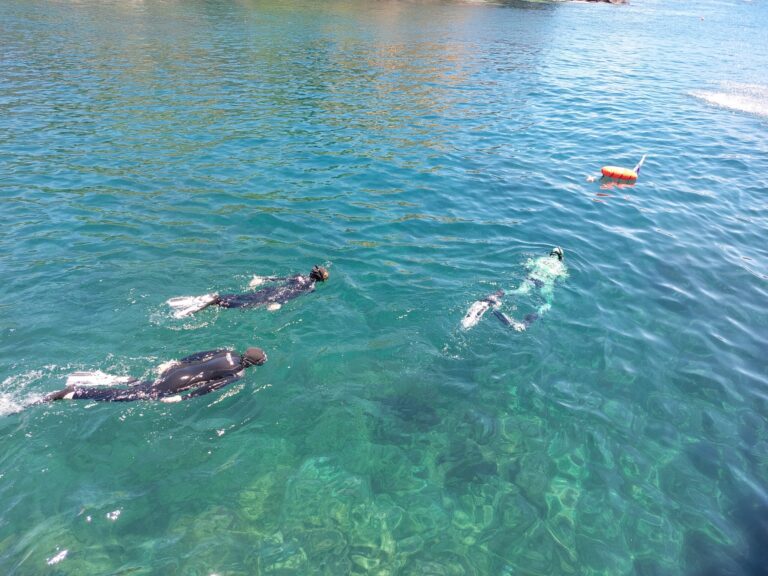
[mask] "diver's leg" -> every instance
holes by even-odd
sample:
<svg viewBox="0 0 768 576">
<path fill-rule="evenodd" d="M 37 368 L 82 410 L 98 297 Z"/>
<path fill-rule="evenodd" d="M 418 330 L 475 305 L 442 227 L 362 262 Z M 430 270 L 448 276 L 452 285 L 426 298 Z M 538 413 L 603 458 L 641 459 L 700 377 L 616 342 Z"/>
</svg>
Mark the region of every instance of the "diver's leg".
<svg viewBox="0 0 768 576">
<path fill-rule="evenodd" d="M 49 402 L 61 400 L 74 400 L 85 399 L 104 400 L 109 396 L 114 394 L 115 389 L 111 388 L 80 388 L 70 385 L 61 390 L 46 395 L 42 401 Z"/>
<path fill-rule="evenodd" d="M 526 329 L 532 325 L 536 320 L 540 318 L 540 314 L 536 313 L 528 313 L 524 318 L 522 323 L 524 327 L 524 328 L 521 329 Z"/>
<path fill-rule="evenodd" d="M 60 400 L 89 400 L 109 402 L 120 402 L 133 401 L 151 398 L 149 391 L 152 382 L 145 382 L 128 388 L 118 387 L 79 387 L 69 386 L 59 391 L 47 395 L 43 400 L 45 402 Z"/>
<path fill-rule="evenodd" d="M 134 384 L 140 380 L 127 376 L 121 376 L 113 375 L 99 371 L 91 372 L 78 371 L 71 374 L 67 377 L 66 386 L 78 387 L 85 386 L 112 386 L 122 384 Z"/>
<path fill-rule="evenodd" d="M 509 326 L 514 326 L 515 321 L 506 314 L 498 309 L 493 309 L 493 313 L 504 325 Z"/>
<path fill-rule="evenodd" d="M 129 388 L 94 388 L 76 389 L 74 394 L 70 399 L 79 400 L 91 400 L 105 402 L 126 402 L 151 398 L 141 386 Z"/>
<path fill-rule="evenodd" d="M 256 291 L 240 294 L 225 294 L 217 297 L 215 304 L 224 308 L 252 308 L 268 304 L 275 301 L 275 296 L 276 288 L 270 286 Z"/>
<path fill-rule="evenodd" d="M 548 283 L 541 287 L 540 292 L 541 295 L 544 300 L 544 305 L 543 303 L 538 309 L 539 316 L 547 313 L 551 309 L 554 298 L 554 284 Z"/>
<path fill-rule="evenodd" d="M 553 287 L 550 285 L 545 285 L 540 288 L 540 293 L 545 301 L 544 303 L 537 308 L 536 312 L 527 314 L 524 318 L 522 324 L 525 327 L 521 329 L 526 329 L 550 310 L 552 305 L 553 297 Z"/>
</svg>

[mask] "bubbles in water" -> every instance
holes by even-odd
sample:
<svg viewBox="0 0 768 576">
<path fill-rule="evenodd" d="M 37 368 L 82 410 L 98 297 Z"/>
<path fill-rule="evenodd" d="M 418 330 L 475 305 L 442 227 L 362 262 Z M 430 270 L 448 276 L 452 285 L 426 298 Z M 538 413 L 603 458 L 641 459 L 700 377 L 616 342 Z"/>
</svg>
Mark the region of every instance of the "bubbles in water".
<svg viewBox="0 0 768 576">
<path fill-rule="evenodd" d="M 21 403 L 8 394 L 2 394 L 0 397 L 0 416 L 4 416 L 18 412 L 22 410 L 25 405 Z"/>
</svg>

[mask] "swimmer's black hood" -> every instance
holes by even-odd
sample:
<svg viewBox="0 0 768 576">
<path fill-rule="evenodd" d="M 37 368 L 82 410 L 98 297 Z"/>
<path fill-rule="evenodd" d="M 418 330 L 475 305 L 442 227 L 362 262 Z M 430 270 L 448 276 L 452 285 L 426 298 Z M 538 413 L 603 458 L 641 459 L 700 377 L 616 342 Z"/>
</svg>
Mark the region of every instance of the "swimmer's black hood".
<svg viewBox="0 0 768 576">
<path fill-rule="evenodd" d="M 255 365 L 261 365 L 265 363 L 267 359 L 266 355 L 262 349 L 255 347 L 249 347 L 246 351 L 241 358 L 241 362 L 244 367 Z"/>
<path fill-rule="evenodd" d="M 549 256 L 557 256 L 559 261 L 562 261 L 564 257 L 564 253 L 562 249 L 563 248 L 558 247 L 554 247 L 549 254 Z"/>
</svg>

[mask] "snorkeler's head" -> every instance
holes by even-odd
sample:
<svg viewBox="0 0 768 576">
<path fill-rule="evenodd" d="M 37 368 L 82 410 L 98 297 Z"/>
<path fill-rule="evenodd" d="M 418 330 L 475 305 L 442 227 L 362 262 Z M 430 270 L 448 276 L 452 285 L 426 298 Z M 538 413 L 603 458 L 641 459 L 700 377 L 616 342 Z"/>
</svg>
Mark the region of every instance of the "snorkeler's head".
<svg viewBox="0 0 768 576">
<path fill-rule="evenodd" d="M 267 356 L 263 350 L 259 348 L 255 347 L 249 347 L 245 352 L 241 358 L 242 365 L 245 367 L 255 365 L 259 366 L 265 363 L 267 359 Z"/>
<path fill-rule="evenodd" d="M 316 281 L 323 281 L 323 282 L 327 280 L 329 276 L 328 270 L 321 266 L 315 265 L 310 273 L 310 278 Z"/>
<path fill-rule="evenodd" d="M 555 247 L 550 251 L 549 256 L 555 256 L 559 259 L 558 260 L 562 261 L 564 257 L 564 253 L 561 247 Z"/>
</svg>

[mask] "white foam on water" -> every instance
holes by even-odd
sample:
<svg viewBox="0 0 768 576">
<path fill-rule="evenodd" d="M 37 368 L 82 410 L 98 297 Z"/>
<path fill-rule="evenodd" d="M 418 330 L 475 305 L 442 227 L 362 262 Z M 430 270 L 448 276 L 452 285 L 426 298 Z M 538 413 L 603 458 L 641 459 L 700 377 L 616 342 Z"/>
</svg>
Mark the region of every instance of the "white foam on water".
<svg viewBox="0 0 768 576">
<path fill-rule="evenodd" d="M 747 84 L 724 82 L 721 86 L 721 90 L 708 91 L 704 90 L 699 90 L 689 93 L 693 96 L 714 105 L 726 108 L 768 117 L 768 86 L 756 84 Z"/>
<path fill-rule="evenodd" d="M 42 378 L 45 373 L 41 370 L 33 370 L 14 375 L 7 378 L 0 384 L 1 393 L 0 394 L 0 416 L 5 416 L 19 412 L 42 397 L 38 394 L 31 395 L 25 391 L 29 385 Z"/>
<path fill-rule="evenodd" d="M 20 412 L 24 408 L 25 404 L 10 394 L 0 394 L 0 416 L 4 416 Z"/>
</svg>

